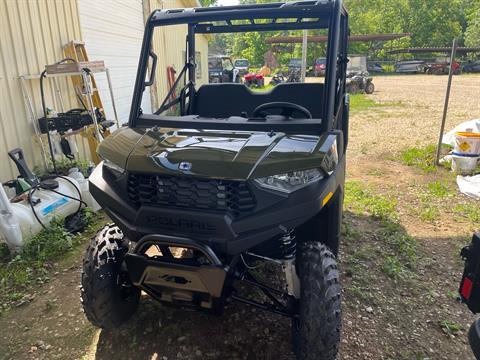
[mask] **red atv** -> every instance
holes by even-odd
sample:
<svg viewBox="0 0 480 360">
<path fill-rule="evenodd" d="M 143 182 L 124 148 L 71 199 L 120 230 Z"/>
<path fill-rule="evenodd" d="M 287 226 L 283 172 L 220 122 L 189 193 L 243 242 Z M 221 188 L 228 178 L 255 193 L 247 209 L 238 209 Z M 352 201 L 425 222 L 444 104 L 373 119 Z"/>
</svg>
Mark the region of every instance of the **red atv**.
<svg viewBox="0 0 480 360">
<path fill-rule="evenodd" d="M 450 63 L 448 62 L 443 62 L 439 63 L 434 63 L 427 65 L 425 72 L 428 74 L 440 75 L 444 75 L 449 73 Z M 455 75 L 460 75 L 461 73 L 461 64 L 455 61 L 453 64 L 452 68 L 454 76 Z"/>
<path fill-rule="evenodd" d="M 248 87 L 263 87 L 264 85 L 264 76 L 261 74 L 249 73 L 244 75 L 243 80 L 244 80 L 244 84 Z"/>
<path fill-rule="evenodd" d="M 317 58 L 314 63 L 314 75 L 315 77 L 324 76 L 326 71 L 326 58 Z"/>
</svg>

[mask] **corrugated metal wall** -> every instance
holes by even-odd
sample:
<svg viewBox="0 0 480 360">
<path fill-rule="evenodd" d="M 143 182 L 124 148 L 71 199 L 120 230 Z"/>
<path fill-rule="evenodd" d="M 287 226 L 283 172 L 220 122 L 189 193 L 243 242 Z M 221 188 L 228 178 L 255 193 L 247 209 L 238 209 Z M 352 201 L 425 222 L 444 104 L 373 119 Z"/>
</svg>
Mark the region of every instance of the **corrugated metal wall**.
<svg viewBox="0 0 480 360">
<path fill-rule="evenodd" d="M 46 64 L 55 62 L 63 58 L 62 46 L 72 39 L 81 39 L 81 34 L 76 0 L 0 0 L 0 135 L 0 181 L 4 182 L 14 177 L 18 174 L 16 169 L 8 158 L 7 151 L 17 147 L 23 148 L 27 156 L 29 165 L 42 164 L 42 159 L 39 149 L 33 138 L 33 125 L 25 107 L 19 81 L 19 75 L 40 74 Z M 62 79 L 59 84 L 64 96 L 65 108 L 78 107 L 74 95 L 66 80 Z M 33 96 L 36 115 L 40 114 L 39 80 L 31 80 L 28 89 Z M 60 105 L 53 100 L 53 91 L 48 85 L 46 91 L 47 105 L 56 109 L 60 109 Z"/>
<path fill-rule="evenodd" d="M 82 40 L 82 34 L 77 0 L 0 0 L 0 181 L 4 182 L 17 176 L 18 172 L 6 153 L 17 146 L 23 148 L 29 164 L 32 168 L 36 165 L 40 166 L 44 164 L 39 145 L 35 139 L 32 118 L 25 105 L 20 85 L 19 75 L 39 75 L 46 64 L 51 64 L 63 58 L 62 46 L 73 39 Z M 166 67 L 173 65 L 178 72 L 184 64 L 183 53 L 185 46 L 186 26 L 176 26 L 178 27 L 159 30 L 161 36 L 157 36 L 154 46 L 159 58 L 157 70 L 156 83 L 157 92 L 152 94 L 153 106 L 162 101 L 167 92 Z M 198 6 L 197 0 L 143 0 L 146 16 L 155 9 L 166 8 L 193 7 Z M 196 80 L 199 84 L 208 82 L 208 39 L 202 35 L 197 37 L 196 50 L 201 53 L 201 78 Z M 58 83 L 64 100 L 65 110 L 78 107 L 73 88 L 67 79 L 59 79 Z M 32 96 L 35 114 L 35 119 L 41 116 L 41 106 L 39 84 L 39 79 L 27 81 L 27 90 Z M 53 90 L 50 86 L 50 80 L 46 80 L 46 98 L 47 106 L 61 111 L 60 104 L 56 101 Z M 88 153 L 85 141 L 77 135 L 77 142 L 83 157 L 87 159 Z"/>
<path fill-rule="evenodd" d="M 163 28 L 161 27 L 155 29 L 153 44 L 154 50 L 158 57 L 156 81 L 152 90 L 152 104 L 155 109 L 161 104 L 168 92 L 167 77 L 167 66 L 173 66 L 178 74 L 182 69 L 185 62 L 184 58 L 185 54 L 187 27 L 186 25 L 176 25 Z M 200 54 L 201 77 L 197 79 L 197 84 L 200 85 L 204 83 L 208 83 L 208 38 L 204 35 L 196 35 L 196 52 Z M 192 7 L 197 6 L 196 1 L 188 0 L 146 0 L 148 4 L 146 7 L 149 13 L 157 9 L 175 8 Z"/>
<path fill-rule="evenodd" d="M 116 107 L 121 123 L 127 122 L 130 110 L 139 57 L 144 31 L 144 9 L 142 0 L 130 0 L 126 1 L 110 0 L 79 0 L 78 4 L 80 16 L 81 31 L 90 60 L 103 60 L 110 71 Z M 96 74 L 96 81 L 106 113 L 108 119 L 114 119 L 106 74 Z M 151 113 L 151 97 L 145 96 L 142 102 L 142 109 L 147 113 Z M 109 12 L 109 17 L 104 15 Z"/>
</svg>

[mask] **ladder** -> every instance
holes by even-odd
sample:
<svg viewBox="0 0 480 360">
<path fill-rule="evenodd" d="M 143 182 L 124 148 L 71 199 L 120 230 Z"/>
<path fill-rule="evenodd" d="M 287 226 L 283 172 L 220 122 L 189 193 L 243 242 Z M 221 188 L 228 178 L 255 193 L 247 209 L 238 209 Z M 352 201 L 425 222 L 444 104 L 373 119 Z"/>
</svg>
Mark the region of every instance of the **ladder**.
<svg viewBox="0 0 480 360">
<path fill-rule="evenodd" d="M 84 41 L 72 40 L 63 47 L 65 57 L 70 58 L 78 62 L 89 61 L 85 47 Z M 76 75 L 71 77 L 74 88 L 77 95 L 81 100 L 83 106 L 88 103 L 87 97 L 82 76 Z M 96 83 L 96 81 L 91 73 L 91 97 L 93 102 L 93 106 L 99 110 L 103 116 L 103 118 L 106 118 L 104 109 Z"/>
</svg>

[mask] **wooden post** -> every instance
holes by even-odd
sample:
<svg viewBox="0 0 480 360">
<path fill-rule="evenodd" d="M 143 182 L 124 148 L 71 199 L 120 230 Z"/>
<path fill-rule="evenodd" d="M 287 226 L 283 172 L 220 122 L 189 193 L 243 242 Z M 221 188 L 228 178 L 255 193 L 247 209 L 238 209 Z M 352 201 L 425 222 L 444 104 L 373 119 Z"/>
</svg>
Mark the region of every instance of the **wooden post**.
<svg viewBox="0 0 480 360">
<path fill-rule="evenodd" d="M 457 44 L 457 40 L 458 39 L 454 38 L 452 48 L 450 60 L 450 64 L 448 81 L 445 99 L 444 106 L 443 115 L 440 130 L 436 153 L 435 164 L 439 165 L 440 156 L 443 136 L 448 110 L 449 101 L 451 89 L 452 80 L 453 76 L 453 65 L 456 53 Z"/>
</svg>

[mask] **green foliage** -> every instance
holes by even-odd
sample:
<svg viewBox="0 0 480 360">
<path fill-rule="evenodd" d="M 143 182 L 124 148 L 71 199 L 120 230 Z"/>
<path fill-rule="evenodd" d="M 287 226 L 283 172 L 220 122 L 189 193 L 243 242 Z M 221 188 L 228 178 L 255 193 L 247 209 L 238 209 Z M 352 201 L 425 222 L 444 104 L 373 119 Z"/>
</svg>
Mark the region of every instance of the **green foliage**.
<svg viewBox="0 0 480 360">
<path fill-rule="evenodd" d="M 350 98 L 350 110 L 353 111 L 362 111 L 368 109 L 372 107 L 379 106 L 380 104 L 376 102 L 365 94 L 354 94 L 349 96 Z"/>
<path fill-rule="evenodd" d="M 216 5 L 217 1 L 218 0 L 199 0 L 201 5 L 201 6 L 205 7 L 212 6 Z"/>
<path fill-rule="evenodd" d="M 389 43 L 388 47 L 424 46 L 447 46 L 451 45 L 453 37 L 462 37 L 465 20 L 464 7 L 471 0 L 347 0 L 346 5 L 349 11 L 352 34 L 399 33 L 412 33 L 412 37 L 395 40 Z M 369 48 L 369 44 L 364 43 L 352 44 L 350 52 L 365 53 Z"/>
<path fill-rule="evenodd" d="M 263 87 L 259 88 L 254 87 L 250 88 L 252 91 L 257 92 L 266 92 L 271 90 L 274 86 L 275 85 L 272 85 L 268 84 Z"/>
<path fill-rule="evenodd" d="M 386 274 L 394 278 L 399 277 L 401 277 L 404 273 L 405 269 L 404 267 L 396 256 L 386 256 L 384 260 L 383 266 L 382 269 Z"/>
<path fill-rule="evenodd" d="M 345 204 L 354 210 L 368 213 L 375 217 L 385 221 L 398 220 L 398 215 L 396 209 L 397 201 L 393 198 L 384 196 L 379 194 L 375 194 L 370 190 L 366 188 L 359 182 L 350 181 L 346 183 L 345 198 Z"/>
<path fill-rule="evenodd" d="M 454 335 L 463 329 L 462 325 L 458 324 L 448 320 L 444 320 L 440 321 L 440 326 L 445 333 L 449 335 Z"/>
<path fill-rule="evenodd" d="M 432 172 L 436 170 L 435 163 L 435 157 L 436 149 L 435 145 L 430 145 L 423 147 L 415 147 L 404 150 L 400 155 L 400 159 L 405 165 L 417 167 L 427 172 Z"/>
<path fill-rule="evenodd" d="M 426 187 L 428 195 L 429 195 L 436 198 L 443 198 L 448 197 L 453 195 L 454 193 L 450 188 L 447 182 L 438 181 L 434 181 L 429 183 L 428 183 Z"/>
<path fill-rule="evenodd" d="M 480 223 L 480 208 L 477 203 L 473 202 L 472 203 L 468 202 L 470 203 L 464 203 L 455 205 L 453 209 L 453 212 L 468 220 L 474 224 L 476 224 Z"/>
<path fill-rule="evenodd" d="M 353 34 L 412 33 L 411 38 L 407 37 L 387 42 L 380 48 L 376 42 L 351 42 L 349 52 L 353 54 L 366 54 L 378 58 L 389 58 L 387 51 L 392 48 L 402 48 L 412 46 L 424 47 L 429 46 L 450 46 L 454 37 L 458 37 L 461 45 L 480 46 L 480 0 L 345 0 L 349 13 L 350 27 Z M 282 35 L 301 36 L 301 31 L 278 31 L 249 34 L 218 34 L 212 37 L 211 44 L 217 52 L 228 53 L 236 57 L 247 58 L 254 66 L 262 66 L 264 59 L 264 54 L 272 47 L 265 45 L 265 38 L 273 36 Z M 301 44 L 280 44 L 275 46 L 277 59 L 281 66 L 285 66 L 290 58 L 299 58 L 301 54 Z M 309 65 L 313 64 L 314 59 L 325 55 L 326 43 L 311 43 L 307 53 Z M 240 4 L 265 3 L 272 2 L 269 0 L 241 0 Z M 325 31 L 315 30 L 309 30 L 309 35 L 316 35 L 325 34 Z M 216 1 L 205 0 L 201 2 L 206 6 Z"/>
<path fill-rule="evenodd" d="M 53 267 L 52 262 L 57 260 L 64 256 L 75 246 L 83 242 L 86 234 L 89 238 L 92 231 L 97 225 L 97 215 L 92 212 L 88 209 L 84 209 L 84 219 L 87 226 L 86 232 L 82 235 L 72 235 L 65 230 L 62 219 L 53 219 L 47 227 L 26 240 L 22 253 L 10 258 L 6 244 L 0 244 L 0 314 L 8 309 L 13 304 L 19 304 L 30 301 L 31 297 L 29 294 L 31 287 L 43 284 L 49 280 Z"/>
<path fill-rule="evenodd" d="M 472 0 L 469 7 L 468 5 L 465 11 L 467 23 L 467 25 L 465 32 L 465 45 L 475 47 L 480 46 L 480 0 Z"/>
<path fill-rule="evenodd" d="M 417 259 L 417 253 L 418 247 L 417 242 L 414 238 L 407 234 L 405 230 L 399 223 L 399 217 L 396 207 L 396 200 L 390 197 L 375 193 L 372 189 L 365 186 L 361 182 L 348 181 L 345 187 L 345 206 L 354 212 L 367 213 L 380 220 L 381 227 L 377 234 L 377 238 L 381 240 L 384 244 L 378 251 L 384 256 L 383 261 L 382 270 L 388 275 L 393 278 L 399 277 L 404 278 L 413 267 Z M 362 253 L 356 255 L 357 259 Z M 370 255 L 375 252 L 370 250 Z"/>
<path fill-rule="evenodd" d="M 70 168 L 77 167 L 82 172 L 84 176 L 88 176 L 88 169 L 91 164 L 89 160 L 79 159 L 80 160 L 75 159 L 71 160 L 65 157 L 64 159 L 56 161 L 56 167 L 59 174 L 63 175 L 67 175 Z M 34 174 L 40 177 L 46 175 L 49 173 L 53 172 L 53 166 L 50 162 L 48 173 L 43 168 L 35 167 L 33 170 Z"/>
</svg>

